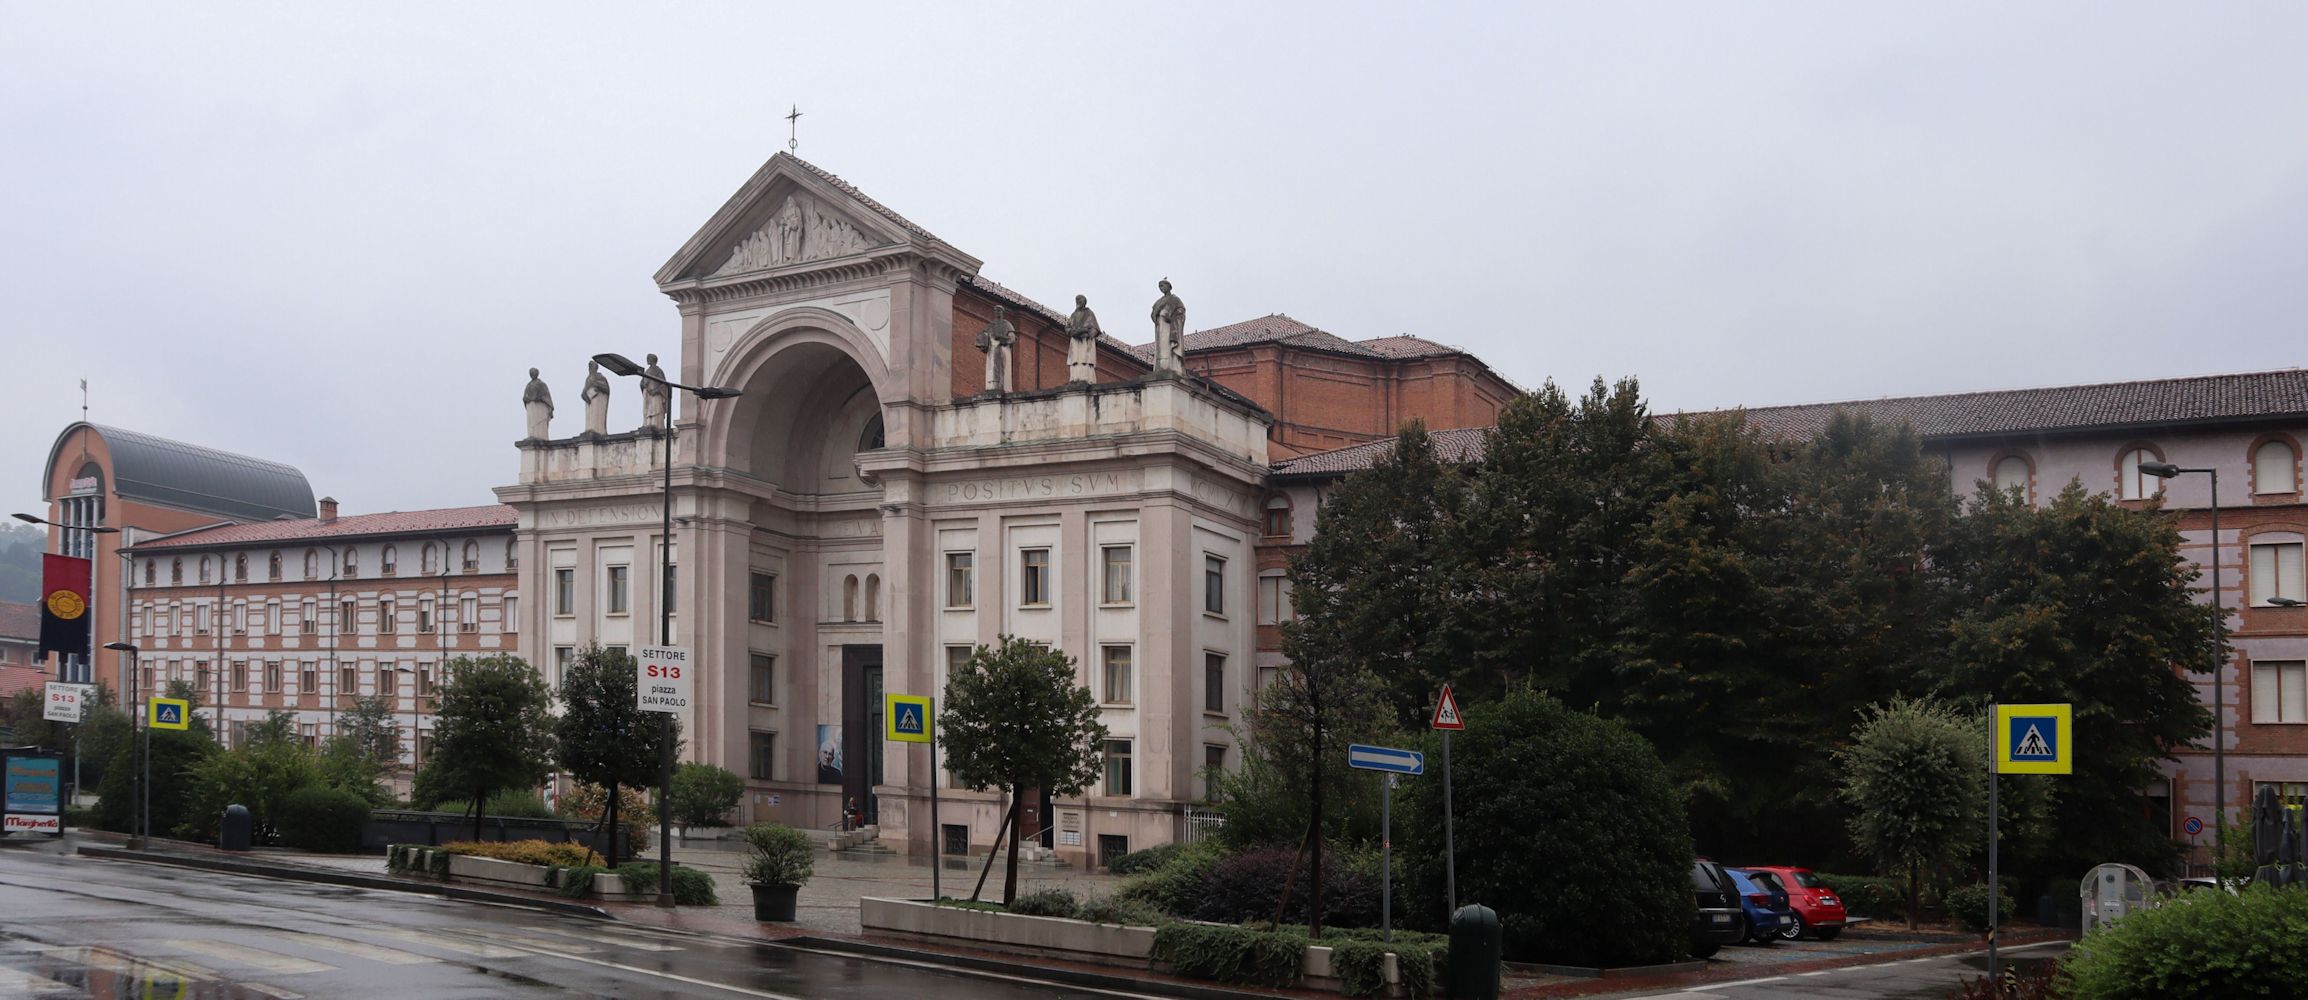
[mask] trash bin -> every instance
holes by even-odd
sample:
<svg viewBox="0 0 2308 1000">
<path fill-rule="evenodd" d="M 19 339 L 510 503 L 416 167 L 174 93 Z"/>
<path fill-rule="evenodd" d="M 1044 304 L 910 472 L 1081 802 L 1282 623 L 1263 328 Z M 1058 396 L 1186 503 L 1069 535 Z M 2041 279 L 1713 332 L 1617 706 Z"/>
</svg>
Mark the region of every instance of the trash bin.
<svg viewBox="0 0 2308 1000">
<path fill-rule="evenodd" d="M 1501 922 L 1495 910 L 1478 904 L 1469 904 L 1457 910 L 1450 920 L 1448 967 L 1448 996 L 1462 1000 L 1495 1000 L 1499 993 L 1503 935 Z"/>
<path fill-rule="evenodd" d="M 233 803 L 224 810 L 220 826 L 219 848 L 229 851 L 248 851 L 251 846 L 253 824 L 251 814 L 245 806 Z"/>
</svg>

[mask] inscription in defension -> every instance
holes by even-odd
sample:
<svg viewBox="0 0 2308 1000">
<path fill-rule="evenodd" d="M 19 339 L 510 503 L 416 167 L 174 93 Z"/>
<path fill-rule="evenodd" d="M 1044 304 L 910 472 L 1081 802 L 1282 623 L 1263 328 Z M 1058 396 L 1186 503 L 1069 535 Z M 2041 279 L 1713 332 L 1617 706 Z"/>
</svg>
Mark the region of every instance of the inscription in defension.
<svg viewBox="0 0 2308 1000">
<path fill-rule="evenodd" d="M 572 509 L 543 511 L 541 515 L 542 526 L 550 528 L 573 527 L 607 524 L 632 524 L 661 521 L 661 508 L 655 505 L 641 504 L 624 504 Z"/>
<path fill-rule="evenodd" d="M 1085 473 L 1072 475 L 1016 477 L 949 483 L 944 487 L 944 500 L 949 503 L 984 502 L 1066 498 L 1105 495 L 1137 490 L 1142 480 L 1138 474 L 1106 473 Z"/>
</svg>

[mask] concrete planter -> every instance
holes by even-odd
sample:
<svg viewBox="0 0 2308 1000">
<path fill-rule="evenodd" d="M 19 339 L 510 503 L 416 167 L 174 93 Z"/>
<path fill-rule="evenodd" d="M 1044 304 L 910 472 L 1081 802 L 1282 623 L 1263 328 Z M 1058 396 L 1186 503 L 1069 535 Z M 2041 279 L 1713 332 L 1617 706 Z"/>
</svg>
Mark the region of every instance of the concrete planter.
<svg viewBox="0 0 2308 1000">
<path fill-rule="evenodd" d="M 1077 920 L 937 906 L 925 901 L 869 897 L 860 900 L 861 927 L 869 931 L 941 944 L 963 944 L 986 950 L 1144 969 L 1157 969 L 1152 957 L 1156 928 L 1096 924 Z M 1303 988 L 1337 992 L 1341 985 L 1332 968 L 1330 946 L 1307 947 L 1302 968 Z M 1402 994 L 1396 955 L 1388 954 L 1381 969 L 1389 997 Z"/>
<path fill-rule="evenodd" d="M 552 868 L 473 856 L 448 854 L 438 849 L 411 847 L 408 853 L 409 874 L 431 875 L 436 859 L 446 863 L 446 880 L 537 891 L 550 891 L 556 888 L 552 881 Z M 614 901 L 655 898 L 655 886 L 628 887 L 622 876 L 608 872 L 597 872 L 592 879 L 588 897 Z"/>
<path fill-rule="evenodd" d="M 472 856 L 452 855 L 449 859 L 449 874 L 452 879 L 488 882 L 528 889 L 547 889 L 550 869 L 546 867 Z"/>
</svg>

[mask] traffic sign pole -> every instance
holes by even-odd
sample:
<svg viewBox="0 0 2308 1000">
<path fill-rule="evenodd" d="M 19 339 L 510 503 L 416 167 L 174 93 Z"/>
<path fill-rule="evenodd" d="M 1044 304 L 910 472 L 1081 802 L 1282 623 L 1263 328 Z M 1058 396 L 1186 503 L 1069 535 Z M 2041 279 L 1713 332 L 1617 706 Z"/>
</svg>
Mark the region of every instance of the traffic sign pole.
<svg viewBox="0 0 2308 1000">
<path fill-rule="evenodd" d="M 931 831 L 933 867 L 933 906 L 942 898 L 941 886 L 942 864 L 942 826 L 939 820 L 937 745 L 935 737 L 934 724 L 925 719 L 925 724 L 931 726 L 929 746 L 929 768 L 928 781 L 930 788 Z"/>
<path fill-rule="evenodd" d="M 1988 961 L 1988 982 L 1992 989 L 2000 993 L 2001 989 L 1998 948 L 1998 902 L 2000 894 L 1998 857 L 1999 837 L 1999 811 L 1998 792 L 2000 773 L 1996 762 L 1991 760 L 1989 769 L 1988 812 Z M 1992 703 L 1988 714 L 1992 725 L 1997 717 L 1996 708 Z"/>
<path fill-rule="evenodd" d="M 1455 886 L 1455 843 L 1453 832 L 1450 750 L 1451 731 L 1445 728 L 1442 732 L 1443 792 L 1445 811 L 1446 854 L 1446 896 L 1450 914 L 1455 914 L 1457 909 Z"/>
<path fill-rule="evenodd" d="M 1391 791 L 1397 781 L 1397 775 L 1390 773 L 1383 776 L 1382 785 L 1382 934 L 1385 941 L 1391 944 Z"/>
</svg>

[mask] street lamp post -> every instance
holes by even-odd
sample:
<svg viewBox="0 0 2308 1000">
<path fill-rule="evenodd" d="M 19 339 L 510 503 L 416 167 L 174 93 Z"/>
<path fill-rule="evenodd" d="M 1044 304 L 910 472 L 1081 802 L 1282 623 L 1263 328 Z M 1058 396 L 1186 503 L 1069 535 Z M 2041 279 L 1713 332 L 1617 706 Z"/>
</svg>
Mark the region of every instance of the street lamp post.
<svg viewBox="0 0 2308 1000">
<path fill-rule="evenodd" d="M 138 804 L 128 845 L 131 850 L 144 849 L 149 832 L 149 809 L 150 729 L 143 718 L 137 661 L 140 650 L 135 644 L 117 641 L 104 644 L 103 648 L 127 653 L 129 666 L 129 704 L 132 721 L 132 730 L 142 729 L 141 773 L 130 775 L 134 784 L 132 799 Z"/>
<path fill-rule="evenodd" d="M 2138 466 L 2141 473 L 2163 479 L 2169 479 L 2185 473 L 2200 473 L 2209 476 L 2210 494 L 2209 505 L 2212 558 L 2211 595 L 2215 615 L 2212 641 L 2214 676 L 2215 714 L 2214 753 L 2215 769 L 2215 851 L 2224 851 L 2224 836 L 2226 828 L 2224 746 L 2226 733 L 2224 688 L 2227 669 L 2224 635 L 2225 613 L 2221 595 L 2221 540 L 2219 532 L 2218 475 L 2216 468 L 2183 468 L 2171 462 L 2142 462 Z"/>
<path fill-rule="evenodd" d="M 670 399 L 664 410 L 664 475 L 661 508 L 662 521 L 659 554 L 660 565 L 658 603 L 661 645 L 671 646 L 670 612 L 673 588 L 670 554 L 673 448 L 673 417 Z M 674 904 L 671 885 L 670 832 L 670 789 L 673 772 L 672 713 L 660 713 L 660 874 L 657 906 L 670 907 Z M 645 368 L 618 354 L 604 353 L 593 356 L 593 360 L 613 373 L 623 376 L 633 376 L 671 388 L 689 391 L 701 400 L 733 398 L 742 394 L 740 390 L 717 387 L 684 385 L 650 374 Z"/>
</svg>

